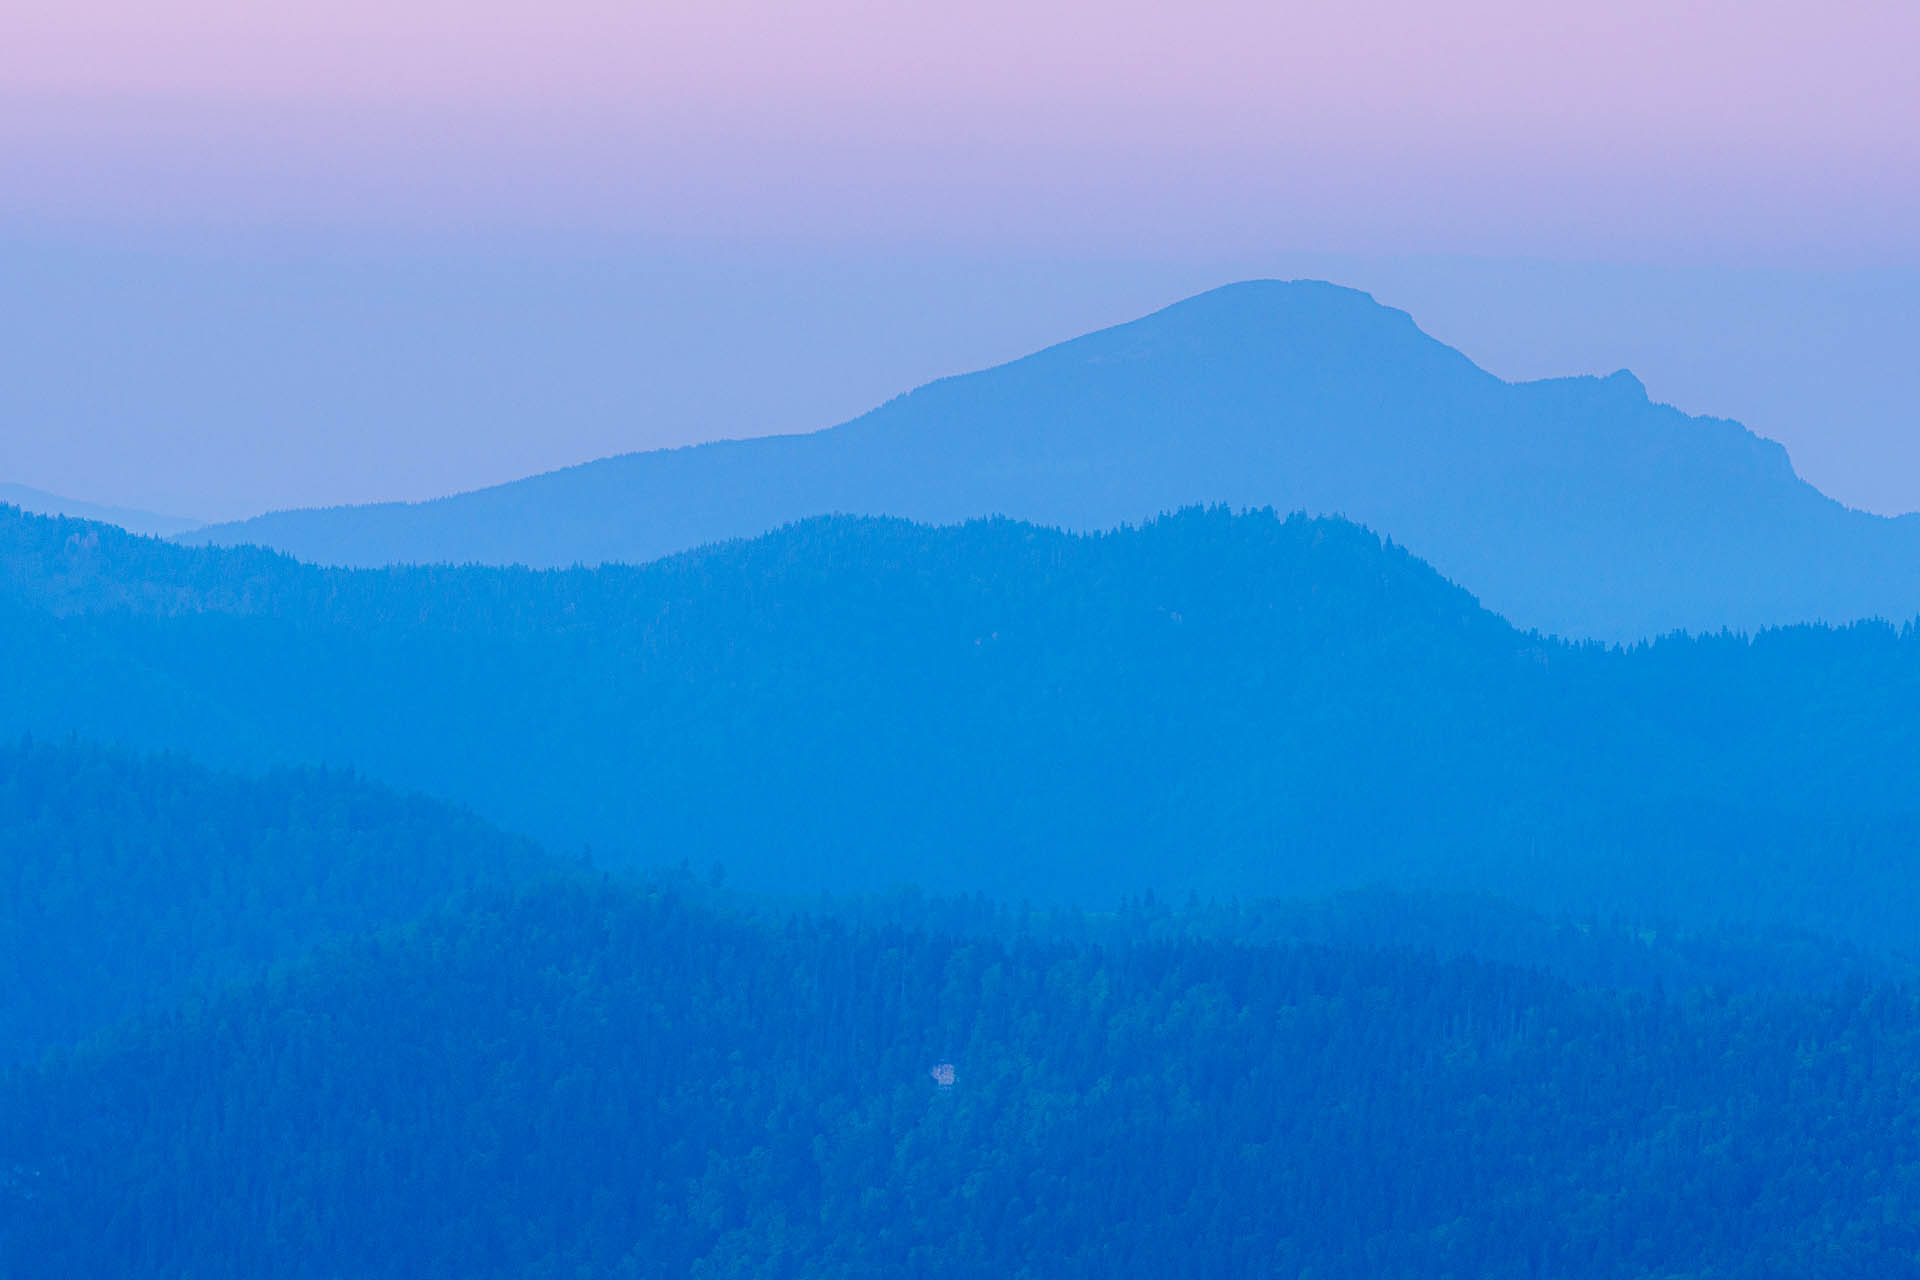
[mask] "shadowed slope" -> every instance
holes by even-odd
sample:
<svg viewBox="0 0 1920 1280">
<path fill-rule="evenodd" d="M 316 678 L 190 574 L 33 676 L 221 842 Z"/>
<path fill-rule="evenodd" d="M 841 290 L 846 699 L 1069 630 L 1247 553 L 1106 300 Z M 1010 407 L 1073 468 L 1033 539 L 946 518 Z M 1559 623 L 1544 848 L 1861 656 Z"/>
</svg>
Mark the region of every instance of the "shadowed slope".
<svg viewBox="0 0 1920 1280">
<path fill-rule="evenodd" d="M 0 963 L 6 993 L 0 1004 L 0 1068 L 57 1044 L 92 1034 L 120 1019 L 292 962 L 322 940 L 406 921 L 464 890 L 545 873 L 554 865 L 525 840 L 503 834 L 468 814 L 337 773 L 295 769 L 252 780 L 210 772 L 176 757 L 143 758 L 74 743 L 25 742 L 0 748 Z"/>
</svg>

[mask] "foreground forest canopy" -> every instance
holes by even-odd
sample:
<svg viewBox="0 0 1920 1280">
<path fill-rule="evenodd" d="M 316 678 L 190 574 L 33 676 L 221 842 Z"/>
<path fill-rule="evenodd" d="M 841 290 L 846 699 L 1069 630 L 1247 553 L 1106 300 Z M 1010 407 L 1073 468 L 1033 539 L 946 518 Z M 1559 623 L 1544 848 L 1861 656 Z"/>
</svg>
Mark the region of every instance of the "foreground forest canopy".
<svg viewBox="0 0 1920 1280">
<path fill-rule="evenodd" d="M 1686 925 L 1794 926 L 1880 946 L 1903 944 L 1920 904 L 1920 634 L 1884 623 L 1668 640 L 1620 651 L 1519 633 L 1410 554 L 1349 523 L 1198 508 L 1105 536 L 1073 536 L 1002 520 L 935 529 L 889 520 L 823 519 L 645 566 L 550 572 L 477 568 L 323 570 L 257 550 L 177 548 L 94 525 L 5 513 L 0 530 L 0 729 L 166 750 L 239 770 L 326 763 L 463 805 L 558 852 L 618 867 L 717 863 L 742 888 L 872 890 L 903 884 L 1097 908 L 1128 892 L 1219 897 L 1316 894 L 1372 885 L 1492 892 L 1543 908 L 1588 907 Z"/>
<path fill-rule="evenodd" d="M 479 899 L 405 929 L 335 946 L 300 970 L 124 1031 L 0 1081 L 0 1275 L 39 1276 L 918 1276 L 1731 1277 L 1909 1275 L 1920 1252 L 1920 1137 L 1910 1065 L 1920 1053 L 1920 1004 L 1911 990 L 1850 984 L 1815 994 L 1664 993 L 1585 987 L 1503 964 L 1382 946 L 1262 946 L 1184 938 L 1114 944 L 964 937 L 815 916 L 729 918 L 660 885 L 627 888 L 570 880 Z"/>
</svg>

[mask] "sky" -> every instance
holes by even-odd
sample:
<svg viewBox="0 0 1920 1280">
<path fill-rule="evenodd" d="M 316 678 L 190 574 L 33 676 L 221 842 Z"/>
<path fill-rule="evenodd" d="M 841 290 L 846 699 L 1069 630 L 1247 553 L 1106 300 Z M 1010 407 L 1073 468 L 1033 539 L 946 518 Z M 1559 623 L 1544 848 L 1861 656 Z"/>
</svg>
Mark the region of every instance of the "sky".
<svg viewBox="0 0 1920 1280">
<path fill-rule="evenodd" d="M 1600 371 L 1630 363 L 1658 398 L 1740 419 L 1787 444 L 1804 474 L 1844 500 L 1881 511 L 1920 509 L 1920 461 L 1903 354 L 1920 334 L 1911 300 L 1920 258 L 1920 7 L 1907 3 L 1413 3 L 887 3 L 880 0 L 551 0 L 543 3 L 0 0 L 0 480 L 215 518 L 284 505 L 432 495 L 629 448 L 828 425 L 924 379 L 1003 359 L 1246 274 L 1324 275 L 1373 290 L 1505 377 Z"/>
</svg>

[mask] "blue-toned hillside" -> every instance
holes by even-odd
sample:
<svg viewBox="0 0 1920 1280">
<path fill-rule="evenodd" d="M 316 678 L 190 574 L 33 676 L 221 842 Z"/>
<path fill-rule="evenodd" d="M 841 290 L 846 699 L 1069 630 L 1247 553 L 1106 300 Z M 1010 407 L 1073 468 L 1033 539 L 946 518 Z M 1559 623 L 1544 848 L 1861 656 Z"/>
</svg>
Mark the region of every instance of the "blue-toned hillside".
<svg viewBox="0 0 1920 1280">
<path fill-rule="evenodd" d="M 1248 947 L 1188 939 L 1098 947 L 1032 940 L 997 942 L 811 918 L 748 922 L 688 904 L 673 892 L 566 885 L 543 888 L 336 949 L 301 971 L 0 1080 L 0 1275 L 84 1277 L 753 1276 L 1317 1276 L 1334 1278 L 1892 1276 L 1910 1274 L 1920 1243 L 1920 1147 L 1910 1066 L 1920 1052 L 1920 1009 L 1911 990 L 1854 986 L 1804 995 L 1673 995 L 1581 989 L 1519 968 L 1378 946 Z"/>
<path fill-rule="evenodd" d="M 25 742 L 0 747 L 0 940 L 0 1068 L 102 1030 L 120 1019 L 201 995 L 294 961 L 324 941 L 410 920 L 466 891 L 549 873 L 555 865 L 527 841 L 502 834 L 470 815 L 336 773 L 294 769 L 251 780 L 215 774 L 177 758 L 138 758 L 80 743 Z"/>
<path fill-rule="evenodd" d="M 1406 544 L 1518 625 L 1576 637 L 1638 639 L 1668 632 L 1920 615 L 1920 516 L 1892 520 L 1842 508 L 1796 476 L 1783 449 L 1735 424 L 1654 405 L 1630 373 L 1509 385 L 1418 330 L 1411 318 L 1358 292 L 1316 282 L 1253 281 L 1223 288 L 994 369 L 932 383 L 829 431 L 621 456 L 433 502 L 279 513 L 183 535 L 196 543 L 260 543 L 325 563 L 474 562 L 544 566 L 639 561 L 829 513 L 887 515 L 944 523 L 993 514 L 1081 529 L 1107 528 L 1199 502 L 1341 514 Z"/>
<path fill-rule="evenodd" d="M 1920 636 L 1880 625 L 1671 641 L 1621 652 L 1569 646 L 1517 632 L 1412 556 L 1345 522 L 1193 510 L 1113 535 L 1075 536 L 1002 521 L 943 528 L 849 518 L 820 520 L 644 566 L 546 573 L 488 569 L 323 570 L 255 550 L 186 549 L 76 523 L 14 517 L 1 529 L 0 728 L 186 750 L 217 766 L 331 763 L 456 802 L 568 854 L 587 846 L 607 865 L 722 864 L 739 886 L 809 892 L 902 885 L 1101 906 L 1125 893 L 1298 896 L 1370 885 L 1492 892 L 1527 903 L 1705 924 L 1786 924 L 1862 941 L 1904 944 L 1920 902 L 1914 777 L 1920 776 Z"/>
</svg>

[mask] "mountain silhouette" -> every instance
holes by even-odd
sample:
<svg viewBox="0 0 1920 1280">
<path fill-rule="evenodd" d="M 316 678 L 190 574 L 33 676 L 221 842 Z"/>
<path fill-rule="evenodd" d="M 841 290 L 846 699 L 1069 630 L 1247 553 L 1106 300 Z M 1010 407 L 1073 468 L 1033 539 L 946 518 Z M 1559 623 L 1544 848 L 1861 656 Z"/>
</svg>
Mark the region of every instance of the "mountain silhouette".
<svg viewBox="0 0 1920 1280">
<path fill-rule="evenodd" d="M 437 501 L 278 513 L 183 535 L 195 543 L 258 543 L 326 564 L 469 562 L 539 566 L 644 560 L 830 511 L 946 522 L 990 513 L 1074 528 L 1108 528 L 1197 502 L 1341 514 L 1403 542 L 1519 626 L 1603 639 L 1920 613 L 1920 516 L 1886 518 L 1845 508 L 1796 477 L 1784 449 L 1734 423 L 1654 405 L 1633 375 L 1506 383 L 1364 294 L 1329 284 L 1264 280 L 1233 285 L 999 367 L 932 383 L 829 431 L 630 454 Z"/>
<path fill-rule="evenodd" d="M 311 561 L 342 565 L 444 562 L 548 566 L 641 561 L 821 513 L 878 514 L 944 523 L 991 513 L 1083 530 L 1110 527 L 1189 504 L 1212 502 L 1347 516 L 1407 545 L 1521 627 L 1618 641 L 1683 629 L 1698 631 L 1920 613 L 1920 517 L 1885 518 L 1845 508 L 1797 477 L 1783 448 L 1727 420 L 1693 417 L 1651 401 L 1631 373 L 1508 384 L 1419 330 L 1409 316 L 1356 291 L 1318 282 L 1255 281 L 1225 287 L 996 368 L 934 382 L 830 430 L 624 455 L 437 501 L 283 512 L 183 535 L 191 543 L 270 545 Z"/>
<path fill-rule="evenodd" d="M 1142 891 L 1213 897 L 1313 896 L 1363 887 L 1495 893 L 1533 908 L 1613 911 L 1625 918 L 1789 926 L 1868 945 L 1908 939 L 1920 899 L 1913 778 L 1920 769 L 1920 629 L 1873 624 L 1674 639 L 1624 649 L 1520 634 L 1410 554 L 1347 522 L 1211 508 L 1103 535 L 1071 535 L 1000 519 L 936 528 L 887 519 L 829 516 L 643 565 L 547 572 L 482 567 L 328 570 L 258 549 L 184 548 L 91 525 L 0 511 L 0 731 L 175 751 L 240 773 L 322 763 L 463 806 L 566 857 L 588 848 L 604 866 L 724 865 L 736 886 L 756 892 L 869 892 L 912 883 L 931 891 L 1096 907 Z"/>
<path fill-rule="evenodd" d="M 66 498 L 22 485 L 0 483 L 0 503 L 17 507 L 30 513 L 52 516 L 64 516 L 110 524 L 139 535 L 164 537 L 194 531 L 204 526 L 202 521 L 137 509 L 108 506 Z"/>
</svg>

